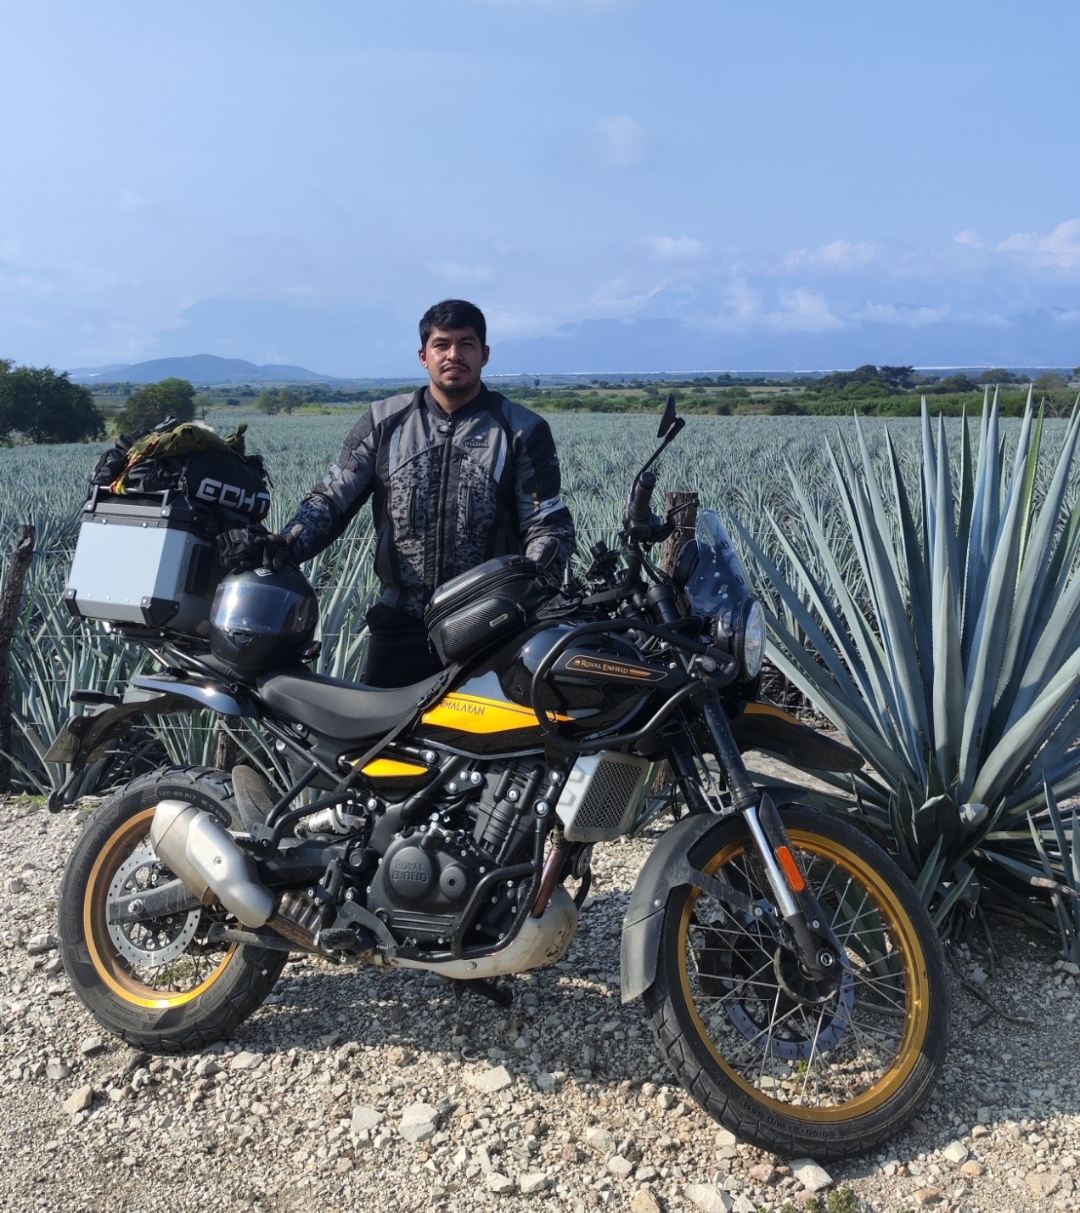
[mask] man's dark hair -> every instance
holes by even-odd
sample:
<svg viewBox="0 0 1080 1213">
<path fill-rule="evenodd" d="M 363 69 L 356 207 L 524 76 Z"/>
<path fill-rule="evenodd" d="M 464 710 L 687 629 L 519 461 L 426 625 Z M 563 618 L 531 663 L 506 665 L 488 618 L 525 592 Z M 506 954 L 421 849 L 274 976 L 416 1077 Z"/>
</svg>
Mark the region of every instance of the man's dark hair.
<svg viewBox="0 0 1080 1213">
<path fill-rule="evenodd" d="M 421 319 L 419 326 L 421 348 L 426 348 L 427 340 L 434 329 L 450 330 L 455 329 L 474 328 L 481 345 L 486 345 L 486 321 L 480 309 L 470 302 L 457 299 L 448 299 L 435 304 L 427 310 Z"/>
</svg>

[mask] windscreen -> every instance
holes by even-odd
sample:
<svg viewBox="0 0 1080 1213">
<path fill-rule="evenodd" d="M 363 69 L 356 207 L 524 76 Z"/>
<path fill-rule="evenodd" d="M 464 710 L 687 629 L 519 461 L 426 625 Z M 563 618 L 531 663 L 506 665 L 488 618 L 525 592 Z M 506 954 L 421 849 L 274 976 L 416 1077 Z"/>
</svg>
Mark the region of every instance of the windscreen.
<svg viewBox="0 0 1080 1213">
<path fill-rule="evenodd" d="M 727 609 L 751 596 L 750 582 L 741 558 L 718 515 L 714 511 L 706 510 L 699 517 L 695 535 L 698 551 L 698 562 L 686 588 L 687 599 L 695 612 L 708 618 L 717 618 Z"/>
</svg>

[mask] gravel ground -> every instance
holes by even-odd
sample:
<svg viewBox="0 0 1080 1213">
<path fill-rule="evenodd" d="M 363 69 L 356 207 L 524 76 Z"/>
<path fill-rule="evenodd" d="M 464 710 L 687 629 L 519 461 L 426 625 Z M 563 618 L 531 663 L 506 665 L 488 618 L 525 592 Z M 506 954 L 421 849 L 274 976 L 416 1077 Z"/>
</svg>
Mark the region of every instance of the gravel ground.
<svg viewBox="0 0 1080 1213">
<path fill-rule="evenodd" d="M 440 1210 L 613 1209 L 752 1213 L 762 1207 L 804 1206 L 821 1175 L 733 1140 L 671 1084 L 638 1003 L 623 1009 L 618 994 L 618 936 L 627 898 L 648 846 L 629 842 L 597 849 L 594 892 L 572 951 L 560 966 L 516 979 L 509 1012 L 472 996 L 459 1002 L 438 978 L 342 968 L 307 957 L 290 962 L 269 1001 L 228 1041 L 198 1056 L 150 1058 L 105 1035 L 69 990 L 52 938 L 59 874 L 79 824 L 75 814 L 50 815 L 35 800 L 0 801 L 0 1144 L 6 1172 L 0 1191 L 2 1209 L 142 1213 L 216 1211 Z M 1007 925 L 996 930 L 1007 971 L 990 977 L 962 953 L 966 976 L 1011 1013 L 1035 1019 L 1029 1028 L 998 1018 L 956 982 L 951 1059 L 933 1100 L 907 1132 L 868 1158 L 827 1168 L 833 1188 L 854 1193 L 857 1207 L 883 1213 L 923 1207 L 967 1213 L 1080 1209 L 1080 1056 L 1075 1019 L 1077 968 L 1056 962 L 1053 939 Z"/>
</svg>

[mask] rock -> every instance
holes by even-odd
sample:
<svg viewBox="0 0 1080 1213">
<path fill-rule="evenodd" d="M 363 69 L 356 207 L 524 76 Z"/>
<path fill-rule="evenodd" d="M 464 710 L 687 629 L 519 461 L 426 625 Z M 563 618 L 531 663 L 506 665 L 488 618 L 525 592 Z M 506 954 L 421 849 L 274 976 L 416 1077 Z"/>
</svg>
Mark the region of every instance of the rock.
<svg viewBox="0 0 1080 1213">
<path fill-rule="evenodd" d="M 585 1137 L 586 1145 L 598 1153 L 607 1156 L 615 1152 L 616 1144 L 616 1139 L 609 1129 L 598 1126 L 588 1130 Z"/>
<path fill-rule="evenodd" d="M 749 1178 L 761 1186 L 767 1186 L 773 1182 L 777 1174 L 775 1167 L 769 1163 L 760 1163 L 750 1168 L 748 1172 Z"/>
<path fill-rule="evenodd" d="M 471 1087 L 480 1092 L 490 1094 L 498 1093 L 510 1087 L 513 1082 L 513 1077 L 505 1067 L 500 1065 L 486 1070 L 467 1074 L 464 1079 Z"/>
<path fill-rule="evenodd" d="M 92 1056 L 103 1051 L 106 1046 L 104 1039 L 99 1036 L 90 1036 L 83 1039 L 79 1047 L 80 1053 L 84 1056 Z"/>
<path fill-rule="evenodd" d="M 25 880 L 18 876 L 8 878 L 5 885 L 7 894 L 20 894 L 26 891 L 27 887 Z"/>
<path fill-rule="evenodd" d="M 71 1072 L 70 1068 L 64 1063 L 56 1059 L 52 1059 L 46 1066 L 45 1077 L 51 1081 L 59 1081 L 70 1076 Z"/>
<path fill-rule="evenodd" d="M 607 1170 L 618 1178 L 625 1179 L 629 1177 L 633 1172 L 635 1168 L 635 1164 L 622 1155 L 616 1154 L 607 1161 Z"/>
<path fill-rule="evenodd" d="M 662 1213 L 661 1207 L 656 1197 L 648 1187 L 641 1187 L 634 1194 L 630 1203 L 631 1213 Z"/>
<path fill-rule="evenodd" d="M 673 1107 L 677 1103 L 675 1095 L 671 1092 L 665 1090 L 660 1093 L 657 1098 L 657 1102 L 662 1110 L 667 1110 Z"/>
<path fill-rule="evenodd" d="M 971 1130 L 971 1135 L 973 1139 L 978 1139 L 988 1137 L 990 1133 L 987 1123 L 976 1123 Z"/>
<path fill-rule="evenodd" d="M 49 933 L 41 933 L 29 937 L 26 941 L 25 946 L 26 952 L 30 955 L 40 955 L 55 949 L 58 945 L 57 939 Z"/>
<path fill-rule="evenodd" d="M 555 1090 L 557 1083 L 553 1074 L 547 1073 L 542 1073 L 536 1077 L 536 1087 L 542 1092 L 549 1093 Z"/>
<path fill-rule="evenodd" d="M 548 1179 L 545 1172 L 531 1172 L 518 1176 L 518 1189 L 523 1194 L 532 1194 L 547 1188 Z"/>
<path fill-rule="evenodd" d="M 714 1140 L 717 1147 L 735 1146 L 738 1140 L 735 1134 L 725 1128 L 721 1128 L 716 1132 Z"/>
<path fill-rule="evenodd" d="M 364 1131 L 369 1131 L 379 1125 L 384 1119 L 383 1114 L 373 1108 L 365 1106 L 354 1106 L 349 1130 L 352 1135 L 357 1135 Z"/>
<path fill-rule="evenodd" d="M 1031 1171 L 1025 1178 L 1025 1183 L 1028 1188 L 1036 1197 L 1045 1198 L 1056 1192 L 1060 1184 L 1060 1177 L 1044 1173 Z"/>
<path fill-rule="evenodd" d="M 264 1061 L 263 1054 L 257 1052 L 243 1051 L 234 1056 L 229 1064 L 229 1070 L 243 1072 L 255 1069 Z"/>
<path fill-rule="evenodd" d="M 740 1193 L 734 1197 L 732 1208 L 732 1213 L 758 1213 L 758 1207 L 755 1201 L 751 1200 L 745 1193 Z"/>
<path fill-rule="evenodd" d="M 430 1104 L 420 1102 L 410 1105 L 404 1109 L 398 1129 L 406 1140 L 413 1142 L 423 1142 L 434 1136 L 438 1129 L 439 1115 L 438 1110 Z"/>
<path fill-rule="evenodd" d="M 208 1056 L 200 1059 L 196 1064 L 194 1070 L 195 1075 L 201 1078 L 213 1076 L 221 1072 L 222 1067 L 219 1061 L 213 1056 Z"/>
<path fill-rule="evenodd" d="M 917 1189 L 914 1195 L 915 1204 L 921 1207 L 928 1207 L 939 1203 L 943 1198 L 942 1193 L 937 1189 L 930 1187 Z"/>
<path fill-rule="evenodd" d="M 492 1171 L 486 1178 L 486 1185 L 489 1191 L 497 1195 L 506 1195 L 515 1191 L 515 1184 L 513 1180 L 504 1174 Z"/>
<path fill-rule="evenodd" d="M 969 1176 L 976 1177 L 983 1175 L 985 1171 L 984 1165 L 980 1162 L 976 1160 L 968 1160 L 961 1165 L 960 1169 L 961 1173 Z"/>
<path fill-rule="evenodd" d="M 793 1174 L 808 1191 L 815 1194 L 832 1185 L 833 1181 L 829 1173 L 811 1159 L 799 1159 L 791 1161 L 790 1166 Z"/>
<path fill-rule="evenodd" d="M 719 1190 L 715 1185 L 701 1184 L 689 1184 L 685 1190 L 685 1195 L 690 1202 L 704 1213 L 731 1213 L 734 1203 L 732 1198 L 727 1192 Z"/>
<path fill-rule="evenodd" d="M 942 1150 L 942 1156 L 955 1165 L 958 1165 L 964 1162 L 968 1156 L 968 1149 L 960 1142 L 955 1140 Z"/>
<path fill-rule="evenodd" d="M 91 1086 L 87 1085 L 77 1088 L 62 1105 L 62 1110 L 66 1113 L 73 1115 L 91 1108 L 93 1097 L 93 1090 Z"/>
</svg>

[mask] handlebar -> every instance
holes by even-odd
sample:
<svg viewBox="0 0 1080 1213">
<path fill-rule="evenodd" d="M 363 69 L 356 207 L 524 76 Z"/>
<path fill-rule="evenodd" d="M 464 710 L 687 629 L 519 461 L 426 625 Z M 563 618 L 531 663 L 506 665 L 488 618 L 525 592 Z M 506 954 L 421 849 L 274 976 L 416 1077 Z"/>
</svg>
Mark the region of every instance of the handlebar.
<svg viewBox="0 0 1080 1213">
<path fill-rule="evenodd" d="M 650 527 L 652 523 L 651 500 L 657 478 L 653 471 L 646 469 L 641 472 L 635 481 L 627 506 L 626 519 L 631 528 L 642 527 Z"/>
</svg>

